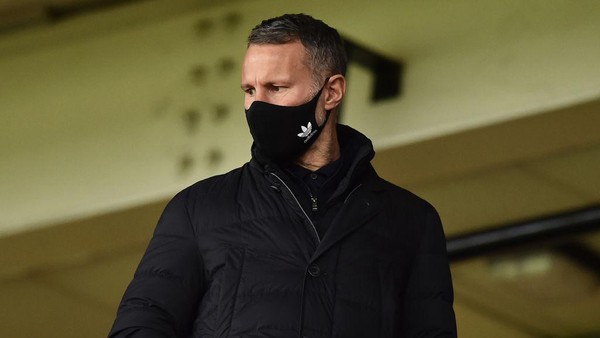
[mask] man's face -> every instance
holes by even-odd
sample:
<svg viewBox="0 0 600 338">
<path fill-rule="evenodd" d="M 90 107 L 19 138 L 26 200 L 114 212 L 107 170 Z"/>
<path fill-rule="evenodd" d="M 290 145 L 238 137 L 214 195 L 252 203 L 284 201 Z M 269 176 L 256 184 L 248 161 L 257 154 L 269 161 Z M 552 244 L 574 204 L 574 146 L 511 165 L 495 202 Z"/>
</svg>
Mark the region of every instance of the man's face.
<svg viewBox="0 0 600 338">
<path fill-rule="evenodd" d="M 311 69 L 306 65 L 306 52 L 303 45 L 298 41 L 278 45 L 269 44 L 263 45 L 250 45 L 245 55 L 242 68 L 242 77 L 241 86 L 245 93 L 244 105 L 247 110 L 255 100 L 283 106 L 295 106 L 308 102 L 314 95 Z"/>
</svg>

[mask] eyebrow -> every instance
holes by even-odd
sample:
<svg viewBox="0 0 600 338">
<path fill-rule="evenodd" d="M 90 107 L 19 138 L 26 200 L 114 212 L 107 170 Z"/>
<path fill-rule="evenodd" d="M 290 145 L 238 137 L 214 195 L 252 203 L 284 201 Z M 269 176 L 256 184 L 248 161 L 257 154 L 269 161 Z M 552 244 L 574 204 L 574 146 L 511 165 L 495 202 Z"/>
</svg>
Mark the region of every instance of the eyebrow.
<svg viewBox="0 0 600 338">
<path fill-rule="evenodd" d="M 265 86 L 272 85 L 290 85 L 293 81 L 294 80 L 286 77 L 281 77 L 279 78 L 273 78 L 265 82 L 263 81 L 258 81 L 258 84 L 261 85 Z M 245 86 L 253 86 L 252 84 L 243 82 L 241 84 L 242 89 Z"/>
</svg>

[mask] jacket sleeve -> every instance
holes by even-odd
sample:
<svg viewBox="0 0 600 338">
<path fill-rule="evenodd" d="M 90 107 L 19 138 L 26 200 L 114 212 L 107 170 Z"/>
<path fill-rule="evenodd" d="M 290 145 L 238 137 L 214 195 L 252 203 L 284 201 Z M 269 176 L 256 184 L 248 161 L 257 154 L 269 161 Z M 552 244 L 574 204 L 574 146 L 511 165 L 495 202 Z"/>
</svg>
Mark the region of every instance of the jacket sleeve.
<svg viewBox="0 0 600 338">
<path fill-rule="evenodd" d="M 166 207 L 157 225 L 152 238 L 131 282 L 126 290 L 118 309 L 116 319 L 108 337 L 141 337 L 148 338 L 189 336 L 192 329 L 196 308 L 202 294 L 203 267 L 194 232 L 186 206 L 186 195 L 185 191 L 173 198 Z"/>
<path fill-rule="evenodd" d="M 406 295 L 404 324 L 406 337 L 417 337 L 421 338 L 432 337 L 457 337 L 455 315 L 453 309 L 453 290 L 449 263 L 447 258 L 446 243 L 440 219 L 435 209 L 431 206 L 423 223 L 424 228 L 421 237 L 419 246 L 413 262 L 407 286 Z"/>
</svg>

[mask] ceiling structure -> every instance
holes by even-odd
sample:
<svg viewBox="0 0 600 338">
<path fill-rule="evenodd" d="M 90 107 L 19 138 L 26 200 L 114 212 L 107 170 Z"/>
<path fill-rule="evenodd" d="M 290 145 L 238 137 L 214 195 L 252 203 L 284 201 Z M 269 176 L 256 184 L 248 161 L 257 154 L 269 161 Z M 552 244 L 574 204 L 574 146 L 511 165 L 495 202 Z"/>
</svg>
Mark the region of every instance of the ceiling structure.
<svg viewBox="0 0 600 338">
<path fill-rule="evenodd" d="M 10 0 L 4 0 L 0 2 L 0 32 L 16 29 L 21 29 L 28 26 L 46 23 L 50 23 L 66 17 L 76 15 L 83 12 L 87 12 L 108 7 L 119 5 L 140 0 L 24 0 L 20 1 Z"/>
<path fill-rule="evenodd" d="M 545 110 L 536 114 L 378 150 L 374 163 L 380 175 L 415 192 L 435 205 L 443 218 L 449 238 L 600 204 L 600 115 L 600 98 Z M 118 302 L 141 256 L 166 200 L 151 203 L 57 224 L 0 238 L 0 301 L 3 305 L 0 320 L 0 337 L 104 337 L 111 325 Z M 456 309 L 461 337 L 570 337 L 596 337 L 600 335 L 600 281 L 597 271 L 554 249 L 564 243 L 583 247 L 597 258 L 600 253 L 600 231 L 592 230 L 554 240 L 551 244 L 541 241 L 453 261 L 452 268 L 456 297 Z M 32 1 L 0 0 L 0 19 L 1 34 L 9 35 L 28 26 L 48 22 L 48 8 L 69 15 L 116 5 L 120 1 L 80 0 Z M 459 35 L 469 31 L 476 23 L 457 20 L 448 29 Z M 415 46 L 447 42 L 432 34 L 410 42 Z M 382 31 L 389 27 L 379 27 L 372 21 L 371 31 Z M 436 6 L 431 5 L 424 10 L 435 12 Z M 121 1 L 124 5 L 136 1 Z"/>
</svg>

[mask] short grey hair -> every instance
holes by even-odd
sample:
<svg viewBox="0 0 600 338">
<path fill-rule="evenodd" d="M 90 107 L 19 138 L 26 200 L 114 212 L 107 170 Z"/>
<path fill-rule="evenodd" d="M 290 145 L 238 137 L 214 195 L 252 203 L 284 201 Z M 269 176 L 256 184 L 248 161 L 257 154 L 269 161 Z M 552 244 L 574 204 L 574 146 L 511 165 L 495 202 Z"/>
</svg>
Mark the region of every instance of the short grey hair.
<svg viewBox="0 0 600 338">
<path fill-rule="evenodd" d="M 308 58 L 308 65 L 312 72 L 313 80 L 319 88 L 323 85 L 322 81 L 327 77 L 338 74 L 345 75 L 347 67 L 347 56 L 343 41 L 337 30 L 329 26 L 323 22 L 305 14 L 286 14 L 281 16 L 265 20 L 253 28 L 248 38 L 248 46 L 252 45 L 271 44 L 283 44 L 295 41 L 300 41 L 305 48 Z"/>
</svg>

